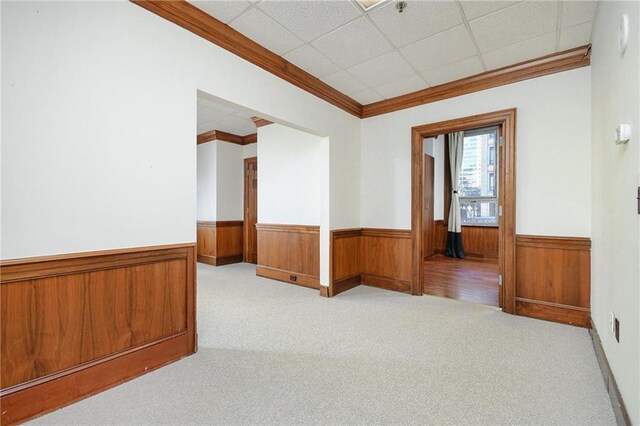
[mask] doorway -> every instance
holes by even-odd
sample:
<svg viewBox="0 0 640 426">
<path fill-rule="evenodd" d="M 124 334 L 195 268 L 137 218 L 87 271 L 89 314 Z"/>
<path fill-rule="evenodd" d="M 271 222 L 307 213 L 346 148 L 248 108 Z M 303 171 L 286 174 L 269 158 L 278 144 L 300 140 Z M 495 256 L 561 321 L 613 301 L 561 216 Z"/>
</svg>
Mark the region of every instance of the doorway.
<svg viewBox="0 0 640 426">
<path fill-rule="evenodd" d="M 475 300 L 484 303 L 500 305 L 505 312 L 515 313 L 515 122 L 516 109 L 511 109 L 414 127 L 412 131 L 412 294 L 418 295 L 423 293 L 426 284 L 429 289 L 428 294 L 438 293 L 461 299 L 469 298 L 463 286 L 447 287 L 447 281 L 463 276 L 468 284 L 474 285 L 475 290 L 484 283 L 488 286 L 493 286 L 497 303 L 489 303 L 492 298 Z M 426 187 L 431 179 L 424 158 L 424 139 L 466 130 L 495 128 L 497 140 L 495 144 L 497 175 L 494 175 L 494 184 L 498 189 L 494 202 L 497 224 L 497 251 L 497 260 L 476 259 L 464 264 L 455 263 L 458 259 L 440 257 L 440 262 L 431 264 L 425 263 L 425 257 L 430 258 L 431 248 L 425 240 L 434 221 L 429 219 L 428 212 Z M 434 226 L 431 243 L 437 253 L 437 235 L 443 232 L 443 227 Z M 474 211 L 473 200 L 467 200 L 466 206 L 470 213 Z M 476 212 L 492 209 L 486 206 Z M 470 214 L 469 216 L 478 220 L 478 215 Z M 449 203 L 445 196 L 444 207 Z M 487 200 L 481 199 L 482 203 L 486 204 Z M 495 281 L 500 285 L 495 288 Z M 475 223 L 476 227 L 482 223 Z"/>
<path fill-rule="evenodd" d="M 257 196 L 258 174 L 257 157 L 252 157 L 244 159 L 244 220 L 243 253 L 243 261 L 249 263 L 257 264 L 257 231 L 256 227 L 257 219 Z"/>
</svg>

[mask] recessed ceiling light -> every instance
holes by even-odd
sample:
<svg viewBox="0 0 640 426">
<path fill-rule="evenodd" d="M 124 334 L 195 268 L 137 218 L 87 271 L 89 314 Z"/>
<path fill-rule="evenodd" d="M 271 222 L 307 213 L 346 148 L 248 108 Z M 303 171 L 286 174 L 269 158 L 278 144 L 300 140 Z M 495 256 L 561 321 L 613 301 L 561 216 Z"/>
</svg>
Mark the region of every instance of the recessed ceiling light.
<svg viewBox="0 0 640 426">
<path fill-rule="evenodd" d="M 389 1 L 391 0 L 357 0 L 357 3 L 364 9 L 362 10 L 368 11 Z"/>
</svg>

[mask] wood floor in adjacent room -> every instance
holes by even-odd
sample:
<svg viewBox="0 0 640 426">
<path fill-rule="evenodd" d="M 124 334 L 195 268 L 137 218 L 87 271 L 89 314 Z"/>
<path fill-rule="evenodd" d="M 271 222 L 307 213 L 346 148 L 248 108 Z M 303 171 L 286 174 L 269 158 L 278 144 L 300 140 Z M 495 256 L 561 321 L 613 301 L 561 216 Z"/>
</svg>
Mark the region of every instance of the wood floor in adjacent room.
<svg viewBox="0 0 640 426">
<path fill-rule="evenodd" d="M 452 258 L 441 255 L 435 255 L 424 261 L 424 294 L 450 298 L 468 302 L 474 302 L 499 307 L 498 264 L 498 259 L 478 259 L 468 258 L 464 259 Z"/>
</svg>

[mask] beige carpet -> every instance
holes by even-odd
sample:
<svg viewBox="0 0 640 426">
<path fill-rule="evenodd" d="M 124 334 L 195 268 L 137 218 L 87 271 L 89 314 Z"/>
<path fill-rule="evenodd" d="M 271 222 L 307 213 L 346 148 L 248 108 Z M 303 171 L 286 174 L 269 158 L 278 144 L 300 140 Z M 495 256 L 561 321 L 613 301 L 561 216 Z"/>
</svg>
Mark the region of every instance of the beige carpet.
<svg viewBox="0 0 640 426">
<path fill-rule="evenodd" d="M 254 265 L 236 264 L 216 268 L 198 264 L 198 326 L 200 349 L 195 355 L 34 421 L 38 424 L 445 424 L 616 424 L 587 330 L 510 315 L 484 306 L 428 296 L 416 297 L 361 286 L 331 299 L 320 298 L 317 291 L 256 277 Z"/>
</svg>

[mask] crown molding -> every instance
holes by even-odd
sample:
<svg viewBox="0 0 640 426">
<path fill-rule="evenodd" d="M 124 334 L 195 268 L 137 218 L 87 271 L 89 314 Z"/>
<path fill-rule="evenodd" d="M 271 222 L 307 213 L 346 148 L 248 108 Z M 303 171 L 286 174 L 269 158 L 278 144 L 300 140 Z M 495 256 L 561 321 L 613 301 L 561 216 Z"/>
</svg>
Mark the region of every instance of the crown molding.
<svg viewBox="0 0 640 426">
<path fill-rule="evenodd" d="M 221 141 L 232 143 L 240 145 L 246 145 L 257 142 L 257 134 L 255 133 L 250 134 L 243 136 L 241 136 L 226 132 L 218 130 L 213 130 L 197 135 L 197 144 L 200 144 L 216 140 Z"/>
<path fill-rule="evenodd" d="M 262 127 L 270 124 L 274 124 L 271 121 L 254 116 L 253 118 L 252 116 L 252 120 L 256 126 L 257 127 Z"/>
<path fill-rule="evenodd" d="M 361 118 L 367 118 L 446 99 L 542 76 L 581 67 L 590 65 L 591 44 L 576 48 L 548 55 L 472 76 L 458 80 L 363 106 L 363 112 Z"/>
<path fill-rule="evenodd" d="M 130 0 L 134 3 L 180 26 L 205 39 L 250 62 L 277 76 L 357 117 L 361 116 L 362 105 L 324 82 L 298 67 L 222 22 L 184 0 L 171 1 L 163 0 L 154 1 L 148 0 Z"/>
</svg>

